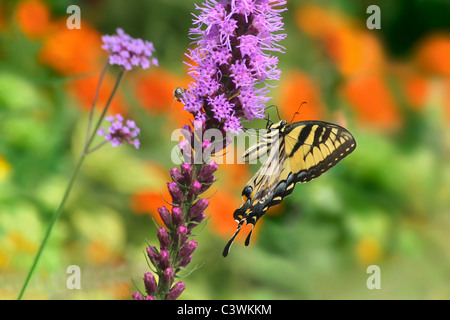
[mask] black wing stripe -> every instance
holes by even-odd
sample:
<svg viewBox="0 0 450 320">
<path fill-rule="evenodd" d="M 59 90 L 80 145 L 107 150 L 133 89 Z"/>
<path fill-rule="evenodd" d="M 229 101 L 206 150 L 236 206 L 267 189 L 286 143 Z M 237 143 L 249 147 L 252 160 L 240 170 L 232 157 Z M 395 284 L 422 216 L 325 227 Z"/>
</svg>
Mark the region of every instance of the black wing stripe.
<svg viewBox="0 0 450 320">
<path fill-rule="evenodd" d="M 292 157 L 296 152 L 304 143 L 304 142 L 309 135 L 312 129 L 313 124 L 307 124 L 300 132 L 298 139 L 295 144 L 294 147 L 289 155 L 289 157 Z"/>
<path fill-rule="evenodd" d="M 324 126 L 325 130 L 325 132 L 323 134 L 321 139 L 319 143 L 324 143 L 329 137 L 331 132 L 331 128 L 329 127 L 325 128 Z"/>
<path fill-rule="evenodd" d="M 314 135 L 313 145 L 316 146 L 318 146 L 322 140 L 322 138 L 320 142 L 319 140 L 322 135 L 323 131 L 326 128 L 323 126 L 317 126 L 319 127 L 315 130 Z"/>
</svg>

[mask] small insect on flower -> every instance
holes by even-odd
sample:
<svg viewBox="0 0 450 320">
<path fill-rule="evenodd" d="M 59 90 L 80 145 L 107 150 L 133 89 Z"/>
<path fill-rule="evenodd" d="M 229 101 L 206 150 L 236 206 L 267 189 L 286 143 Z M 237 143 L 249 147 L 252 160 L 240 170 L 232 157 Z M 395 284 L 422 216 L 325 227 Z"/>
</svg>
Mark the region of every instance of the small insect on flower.
<svg viewBox="0 0 450 320">
<path fill-rule="evenodd" d="M 127 120 L 125 125 L 123 122 L 124 118 L 119 114 L 115 116 L 111 116 L 104 118 L 112 124 L 108 129 L 108 133 L 101 127 L 97 132 L 98 135 L 104 136 L 106 140 L 110 142 L 113 147 L 116 147 L 122 145 L 124 140 L 125 141 L 135 146 L 136 149 L 139 149 L 140 141 L 135 137 L 140 134 L 140 129 L 136 126 L 135 122 L 131 120 Z"/>
</svg>

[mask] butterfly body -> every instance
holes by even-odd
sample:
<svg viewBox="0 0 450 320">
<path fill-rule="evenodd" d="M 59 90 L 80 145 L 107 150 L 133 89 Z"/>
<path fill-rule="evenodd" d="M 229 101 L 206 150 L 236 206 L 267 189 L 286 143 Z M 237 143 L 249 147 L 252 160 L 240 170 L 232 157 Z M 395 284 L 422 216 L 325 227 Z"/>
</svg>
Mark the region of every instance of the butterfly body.
<svg viewBox="0 0 450 320">
<path fill-rule="evenodd" d="M 252 225 L 252 229 L 244 244 L 249 244 L 253 228 L 258 220 L 264 215 L 269 208 L 278 204 L 286 197 L 292 193 L 296 183 L 303 183 L 318 177 L 336 164 L 356 148 L 356 142 L 352 135 L 345 129 L 337 125 L 320 121 L 304 121 L 288 124 L 283 120 L 268 127 L 266 133 L 262 135 L 257 143 L 249 148 L 243 155 L 243 159 L 248 162 L 260 158 L 263 154 L 268 154 L 267 160 L 254 175 L 244 188 L 242 193 L 243 203 L 233 214 L 234 219 L 238 222 L 237 230 L 224 249 L 223 256 L 227 256 L 231 245 L 244 223 Z"/>
</svg>

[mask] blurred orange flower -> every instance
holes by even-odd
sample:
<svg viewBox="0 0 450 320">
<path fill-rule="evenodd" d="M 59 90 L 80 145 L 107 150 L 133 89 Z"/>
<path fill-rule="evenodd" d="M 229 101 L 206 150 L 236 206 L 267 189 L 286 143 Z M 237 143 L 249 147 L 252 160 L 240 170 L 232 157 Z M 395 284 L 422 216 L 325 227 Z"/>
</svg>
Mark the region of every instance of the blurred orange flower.
<svg viewBox="0 0 450 320">
<path fill-rule="evenodd" d="M 360 77 L 347 81 L 343 88 L 344 95 L 355 111 L 358 121 L 363 125 L 375 126 L 384 128 L 397 129 L 401 124 L 401 115 L 398 109 L 398 107 L 383 77 L 379 76 L 368 76 L 366 77 Z"/>
<path fill-rule="evenodd" d="M 49 10 L 47 6 L 44 1 L 38 0 L 25 0 L 19 2 L 16 8 L 15 18 L 22 32 L 28 37 L 33 39 L 41 37 L 45 35 L 49 31 L 50 23 L 50 14 Z"/>
<path fill-rule="evenodd" d="M 416 57 L 417 63 L 421 69 L 428 73 L 438 75 L 446 76 L 450 76 L 450 34 L 446 33 L 434 33 L 436 34 L 431 34 L 425 38 L 417 48 Z"/>
<path fill-rule="evenodd" d="M 100 70 L 104 63 L 106 63 L 106 52 L 101 47 L 102 43 L 100 33 L 86 22 L 82 22 L 82 29 L 67 29 L 65 19 L 52 24 L 52 31 L 46 39 L 40 53 L 40 60 L 44 63 L 63 75 L 72 75 Z"/>
<path fill-rule="evenodd" d="M 251 178 L 251 173 L 248 165 L 235 163 L 229 163 L 224 162 L 225 164 L 219 166 L 219 169 L 215 175 L 221 188 L 225 189 L 231 192 L 235 192 L 236 194 L 240 194 L 245 185 Z M 237 152 L 235 154 L 237 158 L 241 158 L 242 155 Z M 223 156 L 226 157 L 226 155 Z"/>
<path fill-rule="evenodd" d="M 399 81 L 403 95 L 410 106 L 416 110 L 421 110 L 425 107 L 427 98 L 428 98 L 430 89 L 430 80 L 427 76 L 422 73 L 417 72 L 416 68 L 414 68 L 410 65 L 402 64 L 393 64 L 391 67 L 394 77 Z"/>
<path fill-rule="evenodd" d="M 312 4 L 308 4 L 299 8 L 296 12 L 296 24 L 307 34 L 323 43 L 325 49 L 343 76 L 355 76 L 365 74 L 372 74 L 380 71 L 384 67 L 385 59 L 382 46 L 374 34 L 367 31 L 347 16 L 339 12 L 324 9 L 320 6 Z"/>
<path fill-rule="evenodd" d="M 325 108 L 321 99 L 319 89 L 315 83 L 305 74 L 300 71 L 295 70 L 283 75 L 280 85 L 280 112 L 283 119 L 289 121 L 294 117 L 295 112 L 299 111 L 299 115 L 296 115 L 294 121 L 307 120 L 323 120 L 325 116 Z M 299 107 L 303 102 L 307 102 L 299 109 Z"/>
</svg>

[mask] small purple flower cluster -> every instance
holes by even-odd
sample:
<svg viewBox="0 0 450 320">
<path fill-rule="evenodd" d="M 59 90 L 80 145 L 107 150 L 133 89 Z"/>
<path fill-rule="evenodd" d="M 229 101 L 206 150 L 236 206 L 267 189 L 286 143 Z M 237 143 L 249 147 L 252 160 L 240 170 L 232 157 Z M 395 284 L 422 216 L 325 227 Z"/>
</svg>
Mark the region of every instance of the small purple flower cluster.
<svg viewBox="0 0 450 320">
<path fill-rule="evenodd" d="M 201 12 L 195 16 L 194 23 L 196 27 L 191 29 L 190 35 L 197 46 L 189 51 L 188 57 L 192 60 L 189 73 L 194 78 L 194 83 L 189 86 L 189 90 L 183 93 L 181 99 L 184 105 L 184 109 L 192 113 L 196 120 L 207 122 L 207 127 L 214 127 L 229 132 L 239 132 L 242 128 L 241 121 L 264 117 L 265 104 L 270 98 L 266 96 L 268 86 L 265 81 L 272 80 L 279 80 L 281 71 L 277 68 L 278 58 L 266 52 L 278 51 L 282 52 L 284 48 L 277 43 L 286 37 L 276 32 L 283 30 L 283 23 L 280 14 L 285 8 L 276 8 L 286 4 L 286 0 L 206 0 L 203 7 L 195 6 Z"/>
<path fill-rule="evenodd" d="M 169 171 L 173 181 L 168 184 L 168 189 L 172 199 L 172 209 L 170 210 L 164 206 L 158 208 L 159 215 L 166 226 L 159 228 L 157 234 L 160 244 L 159 249 L 151 244 L 146 250 L 148 257 L 154 268 L 154 273 L 158 275 L 158 284 L 152 273 L 145 273 L 144 280 L 146 295 L 136 292 L 132 295 L 134 300 L 151 300 L 155 299 L 168 300 L 173 300 L 178 298 L 186 287 L 182 280 L 173 285 L 175 278 L 179 272 L 188 266 L 198 245 L 197 241 L 189 240 L 192 230 L 205 219 L 205 210 L 209 204 L 209 200 L 197 197 L 208 189 L 215 180 L 213 173 L 217 170 L 217 164 L 212 161 L 205 165 L 182 164 L 180 168 L 174 168 Z"/>
<path fill-rule="evenodd" d="M 158 60 L 151 55 L 155 50 L 153 44 L 151 42 L 137 38 L 133 38 L 127 34 L 120 28 L 116 29 L 117 35 L 105 35 L 101 37 L 103 42 L 102 49 L 108 50 L 109 56 L 109 63 L 112 65 L 122 65 L 127 70 L 131 70 L 133 66 L 140 66 L 144 69 L 148 68 L 152 65 L 158 65 Z"/>
<path fill-rule="evenodd" d="M 139 149 L 140 141 L 135 137 L 140 134 L 140 129 L 136 126 L 135 122 L 131 120 L 127 120 L 125 126 L 123 123 L 124 118 L 118 113 L 115 117 L 113 116 L 106 117 L 105 120 L 111 122 L 111 126 L 108 129 L 108 133 L 101 127 L 96 134 L 104 136 L 107 141 L 110 141 L 112 146 L 115 147 L 122 145 L 123 141 L 125 141 L 135 146 L 136 149 Z"/>
</svg>

